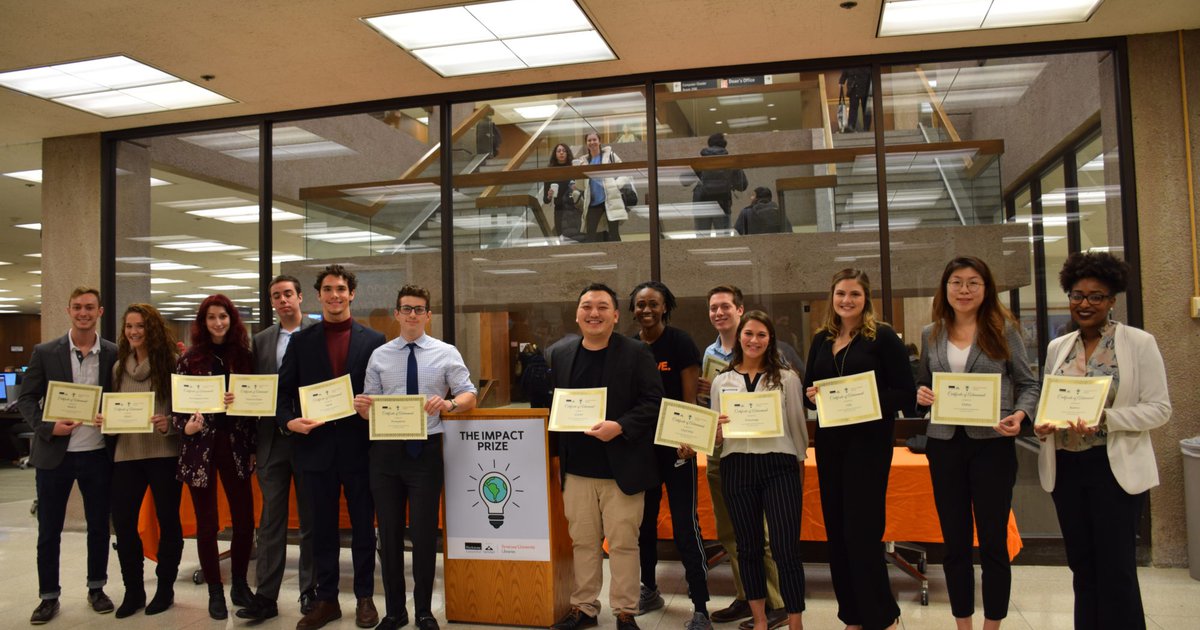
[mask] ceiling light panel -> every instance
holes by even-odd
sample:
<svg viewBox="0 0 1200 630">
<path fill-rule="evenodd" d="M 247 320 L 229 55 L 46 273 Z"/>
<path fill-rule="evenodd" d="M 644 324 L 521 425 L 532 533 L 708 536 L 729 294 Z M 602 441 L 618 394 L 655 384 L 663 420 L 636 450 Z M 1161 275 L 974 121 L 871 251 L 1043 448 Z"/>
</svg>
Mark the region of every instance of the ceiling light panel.
<svg viewBox="0 0 1200 630">
<path fill-rule="evenodd" d="M 880 37 L 1066 23 L 1087 21 L 1104 0 L 885 0 L 882 7 L 878 32 Z"/>
<path fill-rule="evenodd" d="M 505 0 L 493 2 L 364 18 L 364 22 L 445 77 L 616 59 L 610 48 L 574 0 Z"/>
</svg>

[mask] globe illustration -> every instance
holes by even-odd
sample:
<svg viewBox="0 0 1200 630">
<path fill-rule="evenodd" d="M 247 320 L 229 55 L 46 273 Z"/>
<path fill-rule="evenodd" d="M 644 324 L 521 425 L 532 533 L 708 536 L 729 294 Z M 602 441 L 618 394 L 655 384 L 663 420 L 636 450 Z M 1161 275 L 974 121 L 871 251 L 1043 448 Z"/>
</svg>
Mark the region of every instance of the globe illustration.
<svg viewBox="0 0 1200 630">
<path fill-rule="evenodd" d="M 497 503 L 504 501 L 507 496 L 509 490 L 507 485 L 503 479 L 499 477 L 494 476 L 486 479 L 482 487 L 483 494 L 485 499 L 490 502 Z"/>
</svg>

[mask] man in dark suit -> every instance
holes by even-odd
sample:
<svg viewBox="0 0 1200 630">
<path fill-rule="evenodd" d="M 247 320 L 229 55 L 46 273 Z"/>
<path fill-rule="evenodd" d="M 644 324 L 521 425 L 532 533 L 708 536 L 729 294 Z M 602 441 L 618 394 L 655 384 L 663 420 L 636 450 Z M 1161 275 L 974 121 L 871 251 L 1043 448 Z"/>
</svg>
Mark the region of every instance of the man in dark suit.
<svg viewBox="0 0 1200 630">
<path fill-rule="evenodd" d="M 634 617 L 639 611 L 640 579 L 639 530 L 643 515 L 643 491 L 659 484 L 652 447 L 653 436 L 663 391 L 655 360 L 645 343 L 614 333 L 619 316 L 615 291 L 597 282 L 584 289 L 579 296 L 576 318 L 582 337 L 559 341 L 550 348 L 549 357 L 555 388 L 606 388 L 606 418 L 582 433 L 566 432 L 558 436 L 564 509 L 573 543 L 575 586 L 570 598 L 572 608 L 565 617 L 551 627 L 555 630 L 575 630 L 596 625 L 600 606 L 598 597 L 602 587 L 603 542 L 606 537 L 609 543 L 610 605 L 617 617 L 617 630 L 638 630 Z"/>
<path fill-rule="evenodd" d="M 114 605 L 102 590 L 108 578 L 111 456 L 99 427 L 89 423 L 44 421 L 42 405 L 50 380 L 98 386 L 108 390 L 117 352 L 116 345 L 99 337 L 97 326 L 103 311 L 97 290 L 79 286 L 71 294 L 67 311 L 71 321 L 71 329 L 63 337 L 35 346 L 18 404 L 25 421 L 33 427 L 35 435 L 31 447 L 30 462 L 36 469 L 38 531 L 37 558 L 41 602 L 30 618 L 33 625 L 45 624 L 58 613 L 61 590 L 59 582 L 60 547 L 68 500 L 74 483 L 78 482 L 83 499 L 87 530 L 87 570 L 88 602 L 97 613 L 113 612 Z"/>
<path fill-rule="evenodd" d="M 374 506 L 369 487 L 368 466 L 369 436 L 367 422 L 355 414 L 325 423 L 301 417 L 298 389 L 349 374 L 355 394 L 363 392 L 365 370 L 372 352 L 386 341 L 383 335 L 355 322 L 350 313 L 357 283 L 355 275 L 340 265 L 328 265 L 319 273 L 316 283 L 323 314 L 322 323 L 297 332 L 289 344 L 281 366 L 277 422 L 280 429 L 291 435 L 295 466 L 300 473 L 302 490 L 307 496 L 311 511 L 317 604 L 297 623 L 297 630 L 314 630 L 342 616 L 338 601 L 339 561 L 339 490 L 345 493 L 352 529 L 352 550 L 357 626 L 367 629 L 379 623 L 373 599 L 375 555 Z"/>
<path fill-rule="evenodd" d="M 250 605 L 237 611 L 236 615 L 240 618 L 262 621 L 278 615 L 277 603 L 285 566 L 290 495 L 292 480 L 296 479 L 301 541 L 300 545 L 299 584 L 302 615 L 311 612 L 316 603 L 313 569 L 311 520 L 308 503 L 308 495 L 299 489 L 300 480 L 294 469 L 290 438 L 281 431 L 274 417 L 259 419 L 256 469 L 263 500 L 258 532 L 256 575 L 257 591 Z M 301 309 L 302 289 L 299 280 L 290 275 L 280 275 L 273 279 L 269 287 L 269 293 L 278 322 L 254 335 L 252 342 L 256 372 L 260 374 L 274 374 L 278 372 L 292 335 L 313 325 L 315 320 L 304 317 Z"/>
</svg>

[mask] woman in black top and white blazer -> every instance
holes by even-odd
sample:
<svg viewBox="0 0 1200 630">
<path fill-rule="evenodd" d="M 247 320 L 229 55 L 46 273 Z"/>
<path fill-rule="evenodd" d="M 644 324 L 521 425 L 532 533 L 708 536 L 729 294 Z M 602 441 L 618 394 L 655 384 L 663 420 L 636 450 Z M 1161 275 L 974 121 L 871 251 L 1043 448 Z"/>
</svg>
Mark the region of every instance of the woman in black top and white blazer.
<svg viewBox="0 0 1200 630">
<path fill-rule="evenodd" d="M 932 323 L 924 328 L 918 375 L 917 404 L 924 408 L 934 404 L 935 394 L 931 389 L 933 372 L 1001 374 L 1000 416 L 992 427 L 968 427 L 937 424 L 929 425 L 927 450 L 935 500 L 946 549 L 944 566 L 952 613 L 960 630 L 972 629 L 975 587 L 972 553 L 974 532 L 978 530 L 982 574 L 985 630 L 996 630 L 1007 615 L 1011 578 L 1007 541 L 1007 528 L 1017 470 L 1015 439 L 1023 420 L 1032 417 L 1038 401 L 1039 384 L 1029 367 L 1024 345 L 1012 314 L 1000 303 L 995 282 L 986 262 L 972 256 L 956 257 L 946 265 L 933 301 Z"/>
<path fill-rule="evenodd" d="M 874 371 L 882 414 L 880 419 L 846 426 L 816 428 L 815 445 L 821 502 L 829 545 L 831 576 L 838 604 L 838 618 L 848 626 L 868 630 L 895 628 L 900 611 L 892 592 L 882 552 L 887 486 L 893 452 L 894 418 L 903 410 L 914 407 L 915 389 L 906 348 L 891 326 L 876 321 L 869 294 L 869 278 L 862 270 L 846 269 L 833 276 L 829 308 L 823 325 L 811 342 L 805 375 L 807 405 L 814 410 L 817 391 L 814 381 Z"/>
</svg>

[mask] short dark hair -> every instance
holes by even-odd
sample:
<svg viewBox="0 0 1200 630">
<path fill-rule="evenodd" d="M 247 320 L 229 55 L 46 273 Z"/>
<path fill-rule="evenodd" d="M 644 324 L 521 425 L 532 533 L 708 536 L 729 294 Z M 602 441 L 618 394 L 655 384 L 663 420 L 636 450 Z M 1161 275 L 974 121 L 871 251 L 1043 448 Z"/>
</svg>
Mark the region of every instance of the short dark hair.
<svg viewBox="0 0 1200 630">
<path fill-rule="evenodd" d="M 711 147 L 718 147 L 723 148 L 727 147 L 727 141 L 724 133 L 719 132 L 710 135 L 707 140 L 707 145 Z"/>
<path fill-rule="evenodd" d="M 406 296 L 419 298 L 424 300 L 426 305 L 427 310 L 431 310 L 431 301 L 430 292 L 425 288 L 415 285 L 406 284 L 398 292 L 396 300 L 396 310 L 399 310 L 401 306 L 401 299 Z"/>
<path fill-rule="evenodd" d="M 302 295 L 302 289 L 300 281 L 293 276 L 285 274 L 281 274 L 274 277 L 268 285 L 268 290 L 275 285 L 284 282 L 291 282 L 297 295 Z M 318 291 L 319 289 L 319 281 L 318 279 Z"/>
<path fill-rule="evenodd" d="M 357 283 L 355 274 L 347 269 L 342 264 L 329 264 L 318 275 L 314 284 L 314 288 L 319 292 L 324 278 L 331 275 L 343 278 L 347 284 L 350 291 L 352 292 L 356 291 Z"/>
<path fill-rule="evenodd" d="M 1115 295 L 1126 291 L 1130 267 L 1127 262 L 1107 252 L 1077 252 L 1070 255 L 1066 260 L 1059 275 L 1060 285 L 1064 292 L 1070 292 L 1073 286 L 1082 279 L 1092 278 L 1102 283 Z"/>
<path fill-rule="evenodd" d="M 587 292 L 600 291 L 606 292 L 612 300 L 614 309 L 618 309 L 618 299 L 614 290 L 604 283 L 595 282 L 586 286 L 579 294 L 577 298 L 577 303 Z"/>
<path fill-rule="evenodd" d="M 754 196 L 757 201 L 770 201 L 773 195 L 770 189 L 766 187 L 760 186 L 755 188 L 753 192 Z"/>
<path fill-rule="evenodd" d="M 656 291 L 662 295 L 665 309 L 663 317 L 663 323 L 669 322 L 670 313 L 676 308 L 677 302 L 676 298 L 667 286 L 660 282 L 651 280 L 643 282 L 636 286 L 630 293 L 630 311 L 633 312 L 637 294 L 644 289 L 648 288 Z"/>
<path fill-rule="evenodd" d="M 739 308 L 744 306 L 744 297 L 742 291 L 734 285 L 729 284 L 727 285 L 719 285 L 709 290 L 706 299 L 710 301 L 712 296 L 719 293 L 730 293 L 733 297 L 734 305 Z"/>
</svg>

